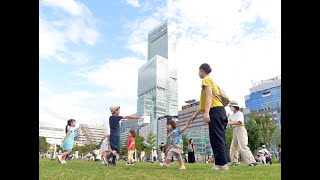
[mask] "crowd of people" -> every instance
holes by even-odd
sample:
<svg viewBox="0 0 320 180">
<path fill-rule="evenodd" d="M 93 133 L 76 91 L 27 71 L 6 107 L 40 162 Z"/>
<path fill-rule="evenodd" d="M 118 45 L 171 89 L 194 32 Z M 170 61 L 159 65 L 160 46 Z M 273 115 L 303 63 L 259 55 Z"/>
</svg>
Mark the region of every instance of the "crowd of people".
<svg viewBox="0 0 320 180">
<path fill-rule="evenodd" d="M 175 157 L 179 164 L 179 169 L 184 170 L 186 169 L 184 162 L 195 163 L 195 146 L 191 138 L 188 143 L 188 154 L 183 154 L 183 143 L 182 134 L 201 112 L 202 113 L 204 122 L 208 124 L 210 143 L 214 156 L 207 160 L 208 163 L 213 162 L 212 170 L 229 170 L 228 164 L 236 167 L 239 163 L 239 153 L 243 158 L 244 162 L 250 166 L 255 166 L 259 163 L 268 164 L 272 164 L 272 158 L 270 153 L 264 144 L 258 151 L 258 155 L 254 156 L 248 146 L 248 138 L 247 131 L 244 125 L 244 118 L 243 114 L 239 109 L 239 105 L 237 101 L 230 101 L 229 107 L 233 114 L 227 115 L 221 96 L 221 90 L 210 75 L 212 69 L 206 62 L 199 67 L 198 75 L 202 79 L 201 88 L 199 108 L 189 119 L 183 127 L 178 127 L 174 119 L 167 118 L 166 128 L 168 132 L 167 141 L 167 147 L 161 142 L 159 157 L 158 156 L 157 149 L 153 147 L 151 153 L 151 162 L 160 162 L 160 166 L 164 168 L 169 168 Z M 114 105 L 110 107 L 111 116 L 109 118 L 110 134 L 106 134 L 101 147 L 98 147 L 92 152 L 81 158 L 91 161 L 102 161 L 106 165 L 116 165 L 116 161 L 119 159 L 120 147 L 120 126 L 118 122 L 129 119 L 140 119 L 142 116 L 120 116 L 120 105 Z M 61 164 L 66 164 L 65 160 L 72 150 L 74 138 L 74 128 L 76 125 L 76 120 L 70 118 L 65 129 L 66 134 L 62 142 L 62 146 L 63 152 L 57 156 L 58 160 Z M 136 132 L 130 129 L 127 145 L 128 153 L 126 165 L 134 165 L 135 139 Z M 229 153 L 226 141 L 226 128 L 229 124 L 233 130 L 233 135 Z M 145 161 L 146 154 L 143 148 L 140 157 L 140 161 Z M 278 155 L 279 153 L 279 162 L 281 162 L 281 146 L 279 146 Z"/>
</svg>

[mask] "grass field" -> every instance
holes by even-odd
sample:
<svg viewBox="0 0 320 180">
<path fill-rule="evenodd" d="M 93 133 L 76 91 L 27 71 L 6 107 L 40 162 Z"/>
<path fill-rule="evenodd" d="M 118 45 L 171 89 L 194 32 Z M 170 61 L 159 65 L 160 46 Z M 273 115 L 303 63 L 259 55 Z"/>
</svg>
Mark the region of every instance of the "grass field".
<svg viewBox="0 0 320 180">
<path fill-rule="evenodd" d="M 187 170 L 178 170 L 179 166 L 178 162 L 174 162 L 169 169 L 164 169 L 158 165 L 160 163 L 138 162 L 131 166 L 126 166 L 124 161 L 119 161 L 116 166 L 106 166 L 98 162 L 79 160 L 73 160 L 67 161 L 67 164 L 59 164 L 57 160 L 53 160 L 45 158 L 39 160 L 39 179 L 42 180 L 70 180 L 98 180 L 115 179 L 117 180 L 134 179 L 142 180 L 147 179 L 197 179 L 201 180 L 205 179 L 208 180 L 243 179 L 247 180 L 252 179 L 256 179 L 281 180 L 281 165 L 275 162 L 271 165 L 260 165 L 253 167 L 248 166 L 243 163 L 238 166 L 229 166 L 230 171 L 217 171 L 209 170 L 212 166 L 212 164 L 201 163 L 185 164 Z"/>
</svg>

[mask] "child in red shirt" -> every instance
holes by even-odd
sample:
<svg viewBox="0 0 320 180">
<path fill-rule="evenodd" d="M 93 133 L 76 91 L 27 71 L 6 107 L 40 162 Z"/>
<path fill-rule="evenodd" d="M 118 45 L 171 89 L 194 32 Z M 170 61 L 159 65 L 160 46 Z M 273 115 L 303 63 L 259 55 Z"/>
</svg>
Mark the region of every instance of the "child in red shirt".
<svg viewBox="0 0 320 180">
<path fill-rule="evenodd" d="M 128 150 L 128 161 L 126 165 L 134 165 L 133 162 L 133 155 L 135 148 L 135 138 L 136 132 L 133 130 L 129 130 L 128 136 L 129 135 L 127 146 Z"/>
</svg>

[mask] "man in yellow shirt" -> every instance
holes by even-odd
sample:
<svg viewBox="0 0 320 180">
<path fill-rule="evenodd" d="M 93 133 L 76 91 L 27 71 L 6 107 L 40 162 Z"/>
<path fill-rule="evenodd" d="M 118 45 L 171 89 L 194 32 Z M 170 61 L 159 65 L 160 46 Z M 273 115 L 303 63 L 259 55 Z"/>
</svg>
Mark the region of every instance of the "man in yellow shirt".
<svg viewBox="0 0 320 180">
<path fill-rule="evenodd" d="M 226 142 L 226 128 L 227 120 L 225 108 L 218 98 L 215 95 L 220 93 L 218 88 L 216 84 L 209 74 L 211 73 L 211 68 L 206 62 L 199 67 L 199 76 L 202 80 L 201 92 L 199 109 L 190 117 L 189 121 L 193 122 L 200 112 L 204 112 L 204 122 L 209 124 L 209 134 L 212 150 L 214 154 L 215 164 L 212 170 L 227 170 L 229 169 L 227 164 L 230 160 L 230 156 L 228 159 L 228 152 Z"/>
</svg>

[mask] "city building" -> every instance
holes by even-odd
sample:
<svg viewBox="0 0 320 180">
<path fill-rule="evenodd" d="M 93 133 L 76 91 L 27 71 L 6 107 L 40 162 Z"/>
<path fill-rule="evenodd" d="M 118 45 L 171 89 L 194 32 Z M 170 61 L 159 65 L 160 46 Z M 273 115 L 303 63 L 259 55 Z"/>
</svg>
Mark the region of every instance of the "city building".
<svg viewBox="0 0 320 180">
<path fill-rule="evenodd" d="M 120 134 L 121 132 L 120 136 L 121 146 L 126 146 L 127 141 L 128 137 L 128 132 L 130 129 L 134 129 L 133 130 L 137 131 L 138 127 L 138 119 L 130 119 L 126 120 L 122 122 L 120 122 Z M 136 114 L 132 114 L 132 116 L 136 116 Z"/>
<path fill-rule="evenodd" d="M 192 138 L 195 145 L 195 156 L 203 160 L 209 155 L 213 155 L 210 142 L 209 135 L 208 125 L 203 121 L 203 113 L 200 113 L 197 117 L 184 133 L 187 135 L 188 139 Z M 185 125 L 194 112 L 196 112 L 199 107 L 199 101 L 193 99 L 193 100 L 186 101 L 184 102 L 188 104 L 182 107 L 182 110 L 178 111 L 178 121 L 177 126 L 181 128 Z"/>
<path fill-rule="evenodd" d="M 52 145 L 54 144 L 61 145 L 61 143 L 65 135 L 66 134 L 64 129 L 63 128 L 59 128 L 47 127 L 40 126 L 39 129 L 39 136 L 45 137 L 47 142 L 48 143 Z"/>
<path fill-rule="evenodd" d="M 126 147 L 128 139 L 128 131 L 131 129 L 127 128 L 127 131 L 122 132 L 120 135 L 120 143 L 121 143 L 120 147 Z"/>
<path fill-rule="evenodd" d="M 156 55 L 161 56 L 167 59 L 175 59 L 176 45 L 176 25 L 174 21 L 166 20 L 157 26 L 152 30 L 148 33 L 148 61 Z"/>
<path fill-rule="evenodd" d="M 78 129 L 75 130 L 75 144 L 79 145 L 92 144 L 97 144 L 101 142 L 105 136 L 106 134 L 106 126 L 104 125 L 96 125 L 80 124 Z"/>
<path fill-rule="evenodd" d="M 153 125 L 150 124 L 146 125 L 140 128 L 137 132 L 140 136 L 144 137 L 145 141 L 146 140 L 149 133 L 152 132 L 152 126 Z"/>
<path fill-rule="evenodd" d="M 264 115 L 262 114 L 269 113 L 272 117 L 273 122 L 281 127 L 281 75 L 270 79 L 264 80 L 257 82 L 256 83 L 252 82 L 252 87 L 248 90 L 250 90 L 250 94 L 245 96 L 245 104 L 248 109 L 250 109 L 250 113 L 255 112 Z"/>
<path fill-rule="evenodd" d="M 150 115 L 152 131 L 156 137 L 156 146 L 158 146 L 160 141 L 163 139 L 162 135 L 157 134 L 159 129 L 165 129 L 165 127 L 159 126 L 157 119 L 162 116 L 169 115 L 177 115 L 178 109 L 178 97 L 177 76 L 177 72 L 175 64 L 175 23 L 166 20 L 148 33 L 148 61 L 139 68 L 138 73 L 138 87 L 137 114 L 142 115 Z M 149 128 L 142 128 L 141 131 L 147 130 Z"/>
</svg>

